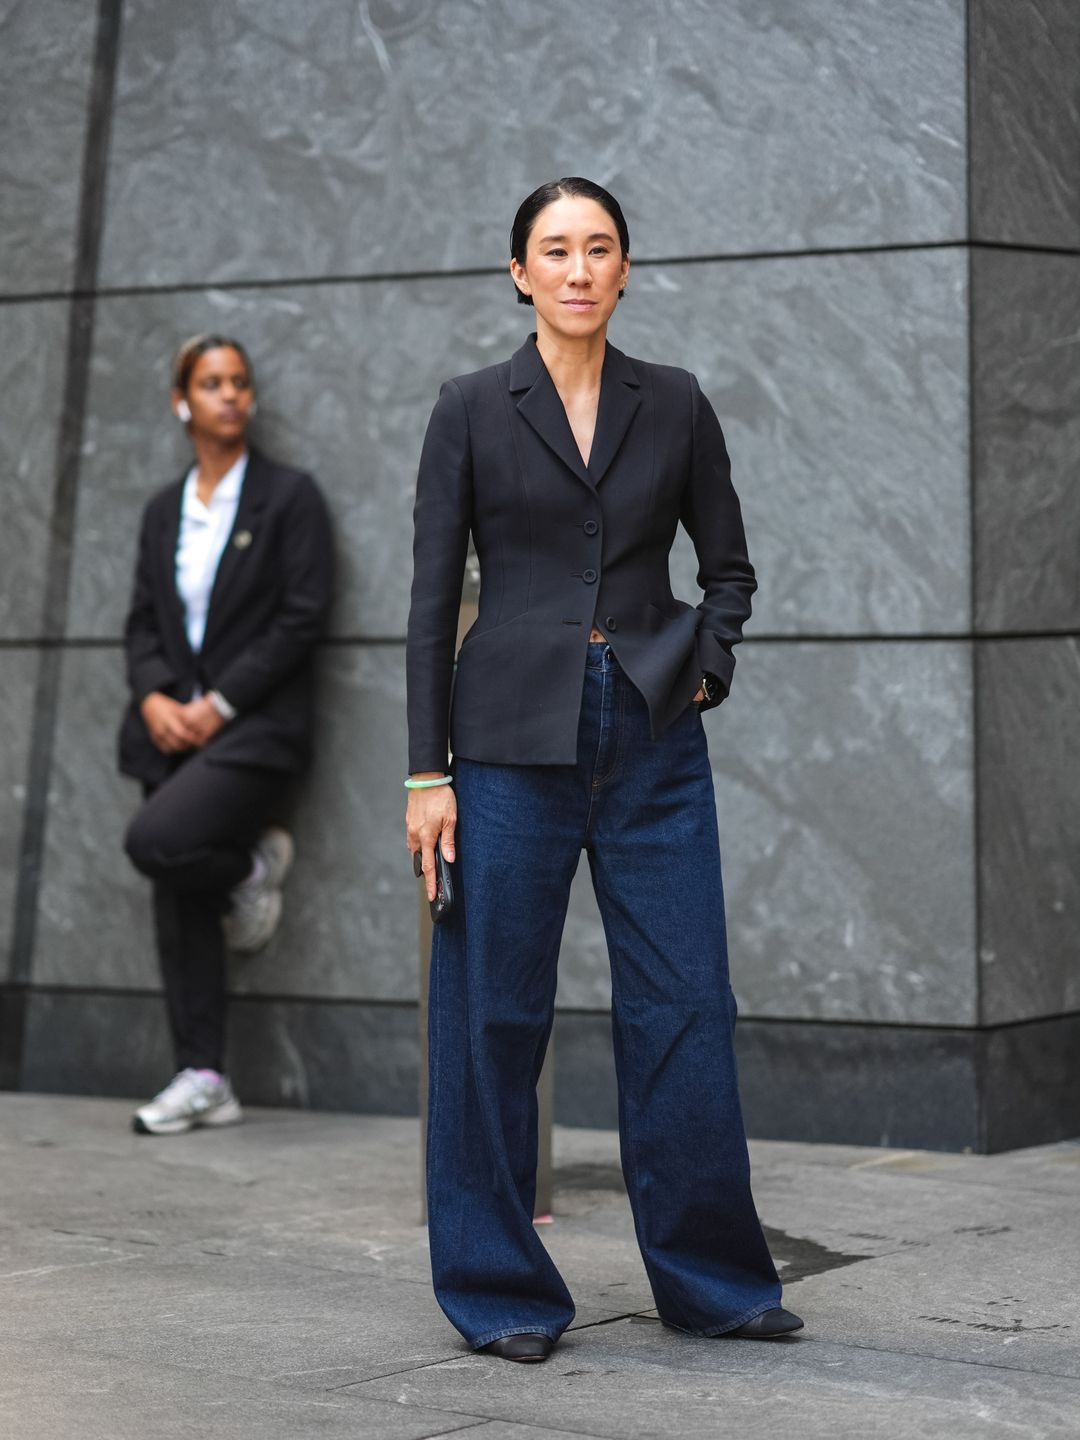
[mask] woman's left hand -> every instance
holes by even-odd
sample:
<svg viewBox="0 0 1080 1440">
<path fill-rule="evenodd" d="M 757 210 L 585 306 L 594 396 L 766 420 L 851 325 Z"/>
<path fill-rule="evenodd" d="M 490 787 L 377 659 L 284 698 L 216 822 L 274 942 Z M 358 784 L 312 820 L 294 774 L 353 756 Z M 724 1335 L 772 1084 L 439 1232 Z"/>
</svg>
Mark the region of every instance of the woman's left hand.
<svg viewBox="0 0 1080 1440">
<path fill-rule="evenodd" d="M 704 688 L 700 688 L 694 697 L 693 703 L 699 703 L 706 698 Z"/>
<path fill-rule="evenodd" d="M 197 748 L 204 746 L 226 723 L 218 710 L 207 696 L 203 696 L 186 704 L 183 708 L 190 728 L 195 736 L 194 742 Z"/>
</svg>

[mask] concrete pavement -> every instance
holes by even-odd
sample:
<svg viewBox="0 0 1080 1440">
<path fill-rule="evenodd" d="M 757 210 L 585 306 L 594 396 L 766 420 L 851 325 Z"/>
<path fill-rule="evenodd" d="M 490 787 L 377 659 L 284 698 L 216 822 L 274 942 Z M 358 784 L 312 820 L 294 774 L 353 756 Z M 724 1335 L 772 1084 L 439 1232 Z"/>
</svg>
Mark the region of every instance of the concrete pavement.
<svg viewBox="0 0 1080 1440">
<path fill-rule="evenodd" d="M 221 1440 L 301 1440 L 308 1436 L 411 1440 L 469 1432 L 471 1440 L 555 1440 L 559 1437 L 779 1437 L 948 1437 L 1023 1440 L 1080 1436 L 1080 1143 L 980 1157 L 763 1142 L 752 1146 L 756 1196 L 785 1280 L 787 1302 L 808 1320 L 802 1337 L 774 1343 L 687 1339 L 659 1326 L 637 1252 L 611 1133 L 556 1131 L 556 1220 L 542 1232 L 579 1302 L 579 1321 L 544 1367 L 520 1367 L 466 1352 L 433 1303 L 419 1213 L 416 1121 L 287 1111 L 256 1111 L 242 1128 L 167 1139 L 136 1137 L 128 1129 L 131 1106 L 118 1101 L 3 1094 L 0 1108 L 0 1438 L 26 1440 L 170 1440 L 211 1434 Z"/>
</svg>

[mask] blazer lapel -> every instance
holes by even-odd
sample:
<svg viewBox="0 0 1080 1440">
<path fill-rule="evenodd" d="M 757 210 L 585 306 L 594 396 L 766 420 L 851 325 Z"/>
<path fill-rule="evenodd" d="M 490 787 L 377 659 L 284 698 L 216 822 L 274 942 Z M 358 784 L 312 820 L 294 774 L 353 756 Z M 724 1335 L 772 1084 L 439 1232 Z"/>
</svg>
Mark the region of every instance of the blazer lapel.
<svg viewBox="0 0 1080 1440">
<path fill-rule="evenodd" d="M 186 473 L 177 483 L 173 502 L 166 511 L 166 519 L 159 534 L 160 550 L 160 570 L 168 603 L 168 614 L 186 649 L 188 645 L 185 610 L 177 588 L 176 573 L 177 552 L 186 478 Z"/>
<path fill-rule="evenodd" d="M 612 463 L 640 404 L 639 380 L 628 358 L 609 343 L 606 348 L 594 436 L 588 467 L 583 461 L 561 400 L 536 346 L 534 335 L 512 356 L 510 370 L 510 390 L 522 394 L 517 403 L 518 411 L 550 448 L 579 478 L 592 488 L 601 481 Z"/>
<path fill-rule="evenodd" d="M 523 392 L 517 402 L 518 411 L 540 437 L 563 463 L 588 486 L 593 487 L 593 479 L 583 461 L 561 400 L 535 343 L 535 336 L 531 336 L 512 357 L 510 367 L 510 392 Z"/>
<path fill-rule="evenodd" d="M 594 437 L 589 460 L 588 471 L 594 483 L 599 484 L 616 456 L 640 403 L 640 382 L 627 356 L 608 343 L 605 355 Z"/>
<path fill-rule="evenodd" d="M 248 558 L 253 540 L 257 535 L 262 512 L 266 502 L 266 487 L 264 483 L 265 462 L 258 451 L 250 449 L 235 520 L 216 572 L 209 604 L 203 650 L 207 649 L 218 619 L 225 609 L 230 594 L 250 562 Z"/>
</svg>

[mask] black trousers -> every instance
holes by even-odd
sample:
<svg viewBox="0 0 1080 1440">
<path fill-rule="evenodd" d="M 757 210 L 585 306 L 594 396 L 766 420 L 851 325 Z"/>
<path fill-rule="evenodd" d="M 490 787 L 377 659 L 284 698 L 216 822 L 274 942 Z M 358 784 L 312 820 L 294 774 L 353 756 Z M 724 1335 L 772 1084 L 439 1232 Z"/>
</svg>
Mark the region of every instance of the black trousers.
<svg viewBox="0 0 1080 1440">
<path fill-rule="evenodd" d="M 291 777 L 270 769 L 209 763 L 204 751 L 183 759 L 170 777 L 150 792 L 128 828 L 124 848 L 135 867 L 152 880 L 156 940 L 177 1067 L 224 1069 L 226 1002 L 226 963 L 222 918 L 228 908 L 229 892 L 250 873 L 252 845 L 281 804 Z"/>
</svg>

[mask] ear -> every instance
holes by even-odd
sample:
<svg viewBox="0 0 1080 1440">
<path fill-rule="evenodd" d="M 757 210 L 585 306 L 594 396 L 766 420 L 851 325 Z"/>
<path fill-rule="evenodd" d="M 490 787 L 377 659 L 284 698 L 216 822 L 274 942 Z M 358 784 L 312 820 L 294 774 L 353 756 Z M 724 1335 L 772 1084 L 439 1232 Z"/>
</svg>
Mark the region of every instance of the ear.
<svg viewBox="0 0 1080 1440">
<path fill-rule="evenodd" d="M 526 268 L 512 257 L 509 267 L 514 284 L 521 293 L 527 296 L 531 296 L 531 288 L 528 282 Z"/>
</svg>

